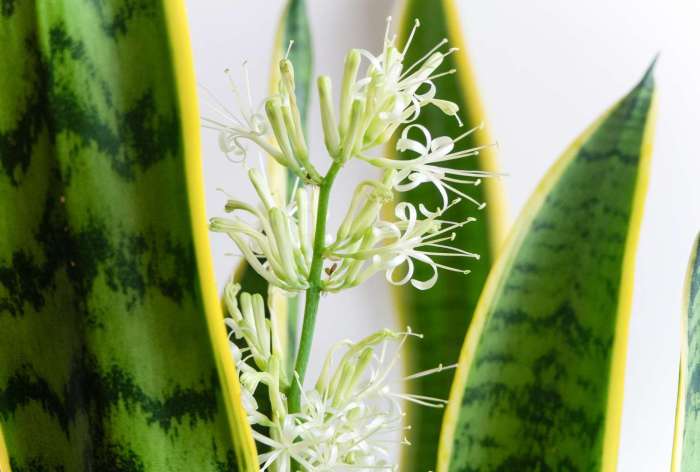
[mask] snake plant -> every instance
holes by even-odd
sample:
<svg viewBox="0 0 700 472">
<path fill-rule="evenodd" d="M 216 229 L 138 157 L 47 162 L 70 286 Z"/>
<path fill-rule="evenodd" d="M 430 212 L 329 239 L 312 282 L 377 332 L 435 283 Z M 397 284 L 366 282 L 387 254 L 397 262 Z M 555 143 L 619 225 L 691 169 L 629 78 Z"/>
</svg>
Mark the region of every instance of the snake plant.
<svg viewBox="0 0 700 472">
<path fill-rule="evenodd" d="M 465 339 L 444 420 L 438 458 L 437 471 L 484 470 L 615 470 L 619 437 L 627 335 L 636 249 L 649 171 L 653 122 L 654 85 L 652 65 L 638 85 L 585 131 L 553 165 L 525 206 L 488 278 Z"/>
<path fill-rule="evenodd" d="M 248 129 L 217 123 L 224 151 L 246 153 L 242 140 L 254 141 L 270 156 L 269 164 L 249 172 L 263 209 L 231 198 L 225 209 L 236 216 L 212 218 L 210 229 L 228 234 L 248 259 L 223 293 L 226 319 L 213 281 L 203 200 L 199 129 L 190 46 L 182 1 L 108 0 L 4 1 L 0 7 L 0 70 L 14 72 L 0 76 L 0 365 L 0 471 L 239 471 L 393 467 L 382 446 L 401 425 L 406 399 L 413 446 L 405 447 L 400 470 L 474 471 L 615 470 L 634 259 L 649 169 L 655 95 L 652 65 L 639 83 L 574 141 L 543 178 L 505 241 L 503 194 L 490 135 L 460 31 L 454 0 L 402 0 L 396 41 L 387 30 L 381 54 L 355 50 L 347 54 L 337 109 L 328 76 L 317 81 L 327 165 L 310 162 L 305 130 L 312 87 L 312 49 L 305 0 L 289 0 L 275 42 L 271 93 L 261 117 L 249 108 Z M 303 384 L 322 295 L 352 288 L 379 271 L 393 284 L 404 332 L 383 330 L 357 342 L 342 341 L 330 352 L 314 387 Z M 695 471 L 693 386 L 696 258 L 692 258 L 688 281 L 687 339 L 682 356 L 674 470 Z M 381 177 L 360 183 L 336 232 L 326 235 L 332 185 L 350 158 L 379 169 Z M 392 390 L 386 378 L 406 342 L 411 393 Z M 297 334 L 296 297 L 305 294 L 302 332 Z M 440 261 L 442 256 L 467 259 L 469 268 Z M 257 227 L 235 217 L 243 211 L 259 219 Z M 387 144 L 387 157 L 368 151 Z M 418 332 L 424 340 L 407 344 Z M 456 359 L 456 371 L 445 370 Z"/>
<path fill-rule="evenodd" d="M 179 2 L 155 2 L 63 0 L 51 2 L 4 2 L 0 19 L 0 69 L 14 72 L 0 78 L 0 332 L 0 420 L 12 470 L 160 470 L 185 471 L 252 470 L 258 466 L 253 441 L 240 401 L 239 387 L 225 337 L 221 311 L 213 281 L 203 201 L 198 119 L 191 54 L 183 5 Z"/>
</svg>

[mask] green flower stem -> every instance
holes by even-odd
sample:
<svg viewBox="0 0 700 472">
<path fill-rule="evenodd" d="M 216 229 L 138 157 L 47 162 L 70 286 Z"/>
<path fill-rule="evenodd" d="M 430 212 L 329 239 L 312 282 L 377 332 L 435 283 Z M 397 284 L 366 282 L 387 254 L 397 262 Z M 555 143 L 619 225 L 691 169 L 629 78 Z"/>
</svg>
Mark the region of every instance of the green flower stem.
<svg viewBox="0 0 700 472">
<path fill-rule="evenodd" d="M 309 276 L 309 287 L 306 292 L 302 329 L 299 344 L 294 370 L 298 376 L 298 381 L 293 379 L 288 398 L 288 409 L 290 413 L 296 413 L 300 411 L 301 387 L 303 383 L 309 359 L 321 292 L 321 280 L 325 247 L 325 238 L 330 190 L 337 175 L 342 166 L 340 162 L 334 161 L 320 186 L 316 225 L 315 229 L 312 261 Z"/>
</svg>

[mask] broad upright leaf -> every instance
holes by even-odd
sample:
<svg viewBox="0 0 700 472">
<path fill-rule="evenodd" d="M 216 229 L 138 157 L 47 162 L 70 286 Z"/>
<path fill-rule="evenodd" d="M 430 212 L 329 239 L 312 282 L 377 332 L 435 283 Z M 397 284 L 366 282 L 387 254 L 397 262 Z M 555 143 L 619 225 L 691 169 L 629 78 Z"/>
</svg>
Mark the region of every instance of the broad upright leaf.
<svg viewBox="0 0 700 472">
<path fill-rule="evenodd" d="M 211 269 L 201 181 L 197 106 L 184 10 L 180 1 L 82 0 L 28 1 L 3 3 L 0 18 L 0 230 L 0 419 L 13 471 L 183 471 L 258 470 L 255 449 L 240 401 L 240 392 L 227 345 Z"/>
<path fill-rule="evenodd" d="M 676 422 L 672 466 L 672 472 L 695 472 L 700 471 L 700 400 L 700 333 L 700 257 L 700 236 L 695 241 L 688 268 L 684 298 L 684 313 L 682 321 L 682 344 Z"/>
<path fill-rule="evenodd" d="M 442 271 L 435 287 L 427 291 L 420 291 L 407 285 L 396 290 L 396 298 L 402 323 L 425 336 L 423 341 L 412 344 L 407 365 L 409 373 L 456 362 L 463 339 L 471 321 L 473 312 L 498 248 L 503 238 L 505 215 L 501 181 L 487 178 L 479 187 L 460 187 L 478 201 L 487 203 L 487 207 L 481 211 L 471 202 L 462 203 L 450 213 L 448 219 L 460 220 L 468 216 L 477 217 L 478 221 L 468 225 L 458 232 L 454 245 L 462 249 L 480 254 L 480 261 L 468 261 L 469 275 Z M 453 101 L 459 105 L 463 125 L 432 107 L 425 107 L 417 122 L 427 127 L 433 136 L 457 136 L 478 125 L 486 119 L 476 87 L 474 75 L 468 60 L 454 0 L 443 0 L 432 2 L 417 0 L 404 0 L 399 29 L 400 43 L 404 43 L 417 18 L 421 25 L 414 37 L 405 62 L 411 65 L 445 37 L 449 40 L 448 46 L 461 49 L 447 58 L 440 72 L 455 68 L 458 73 L 437 79 L 438 97 Z M 426 471 L 434 469 L 437 450 L 436 438 L 439 434 L 443 410 L 408 404 L 411 446 L 403 449 L 402 470 Z M 453 376 L 451 371 L 410 381 L 409 392 L 447 399 Z M 478 158 L 462 159 L 456 162 L 465 169 L 496 172 L 495 148 L 490 147 L 483 150 Z M 427 202 L 429 208 L 436 208 L 440 201 L 436 190 L 427 184 L 408 193 L 407 200 L 415 204 Z M 465 149 L 494 143 L 486 128 L 472 134 L 459 144 Z"/>
<path fill-rule="evenodd" d="M 487 281 L 463 347 L 444 422 L 437 471 L 615 471 L 616 465 L 627 337 L 637 241 L 647 183 L 651 150 L 654 84 L 651 68 L 639 84 L 576 140 L 550 170 L 524 208 Z"/>
</svg>

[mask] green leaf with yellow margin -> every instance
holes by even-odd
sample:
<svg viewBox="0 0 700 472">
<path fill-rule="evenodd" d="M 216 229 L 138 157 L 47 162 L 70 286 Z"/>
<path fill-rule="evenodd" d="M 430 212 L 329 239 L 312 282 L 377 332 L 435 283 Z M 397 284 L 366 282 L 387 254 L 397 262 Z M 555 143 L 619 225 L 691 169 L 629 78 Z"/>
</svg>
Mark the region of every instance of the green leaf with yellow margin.
<svg viewBox="0 0 700 472">
<path fill-rule="evenodd" d="M 688 268 L 686 279 L 682 322 L 681 353 L 675 432 L 671 472 L 695 472 L 700 471 L 700 408 L 698 408 L 698 399 L 700 395 L 700 331 L 700 257 L 700 237 L 696 238 Z"/>
<path fill-rule="evenodd" d="M 465 340 L 444 421 L 438 459 L 437 471 L 541 471 L 545 470 L 616 471 L 626 351 L 636 248 L 648 178 L 654 118 L 654 84 L 652 66 L 637 86 L 578 138 L 550 169 L 523 210 L 488 279 Z"/>
<path fill-rule="evenodd" d="M 240 400 L 240 389 L 227 342 L 212 271 L 203 197 L 199 134 L 199 114 L 185 12 L 181 1 L 121 0 L 58 0 L 44 1 L 4 2 L 0 13 L 0 71 L 0 131 L 0 361 L 0 424 L 7 450 L 0 451 L 2 472 L 34 470 L 99 471 L 257 471 L 255 446 Z"/>
<path fill-rule="evenodd" d="M 486 179 L 478 186 L 460 187 L 477 201 L 488 203 L 484 210 L 469 202 L 463 202 L 448 212 L 447 219 L 462 220 L 467 216 L 477 217 L 477 221 L 467 225 L 459 231 L 452 245 L 480 255 L 480 261 L 467 260 L 463 266 L 471 270 L 469 275 L 442 271 L 435 287 L 426 291 L 420 291 L 410 286 L 396 288 L 395 297 L 401 322 L 424 336 L 422 341 L 413 343 L 407 353 L 407 374 L 457 362 L 462 342 L 486 279 L 505 232 L 505 207 L 502 183 L 497 179 Z M 418 0 L 403 0 L 399 29 L 399 44 L 404 44 L 415 20 L 419 19 L 420 23 L 404 63 L 411 65 L 445 37 L 449 40 L 448 47 L 457 47 L 460 51 L 449 56 L 438 72 L 456 69 L 456 74 L 437 78 L 438 98 L 454 101 L 459 105 L 463 126 L 433 107 L 425 107 L 416 123 L 426 126 L 433 136 L 457 136 L 483 123 L 486 118 L 477 89 L 473 70 L 469 62 L 454 0 L 429 2 Z M 425 471 L 434 469 L 437 450 L 437 442 L 444 410 L 409 404 L 407 423 L 411 425 L 410 440 L 412 445 L 403 449 L 401 470 Z M 449 371 L 409 381 L 406 389 L 412 393 L 447 399 L 454 374 Z M 457 166 L 464 169 L 497 172 L 496 147 L 486 147 L 478 157 L 459 160 Z M 430 209 L 440 206 L 439 194 L 428 183 L 408 193 L 404 199 L 416 205 L 425 202 Z M 460 142 L 460 150 L 494 143 L 488 132 L 487 126 Z M 418 264 L 416 271 L 417 279 L 426 279 L 430 276 L 429 269 Z"/>
</svg>

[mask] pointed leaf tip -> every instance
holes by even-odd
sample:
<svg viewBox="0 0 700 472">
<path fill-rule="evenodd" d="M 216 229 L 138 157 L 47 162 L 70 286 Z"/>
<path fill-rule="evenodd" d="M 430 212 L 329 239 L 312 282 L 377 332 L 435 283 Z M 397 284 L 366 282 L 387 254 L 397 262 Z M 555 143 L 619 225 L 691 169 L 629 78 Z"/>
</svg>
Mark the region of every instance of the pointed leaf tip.
<svg viewBox="0 0 700 472">
<path fill-rule="evenodd" d="M 654 71 L 660 55 L 660 52 L 657 52 L 653 58 L 640 82 L 639 86 L 652 86 L 654 82 Z"/>
</svg>

